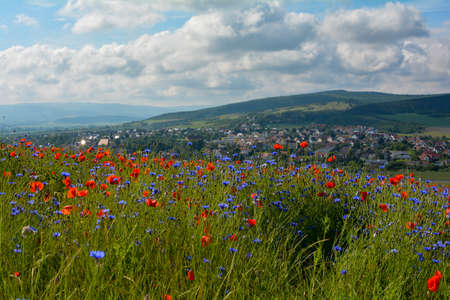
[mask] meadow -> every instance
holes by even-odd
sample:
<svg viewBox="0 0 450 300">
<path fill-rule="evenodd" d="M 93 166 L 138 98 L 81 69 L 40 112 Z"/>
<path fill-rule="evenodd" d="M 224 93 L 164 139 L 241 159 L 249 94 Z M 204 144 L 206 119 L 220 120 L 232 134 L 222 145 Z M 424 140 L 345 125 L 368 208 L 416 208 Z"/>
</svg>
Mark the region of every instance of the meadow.
<svg viewBox="0 0 450 300">
<path fill-rule="evenodd" d="M 298 162 L 295 158 L 307 152 L 300 147 L 293 153 L 282 153 L 282 145 L 275 144 L 272 158 L 263 160 L 251 157 L 239 161 L 234 155 L 213 157 L 192 152 L 191 157 L 181 157 L 176 153 L 163 155 L 148 149 L 133 153 L 113 153 L 107 149 L 91 147 L 75 151 L 56 147 L 35 147 L 32 142 L 23 139 L 12 145 L 1 145 L 0 153 L 0 299 L 371 299 L 447 299 L 449 287 L 449 187 L 416 180 L 414 174 L 397 174 L 391 177 L 378 168 L 368 172 L 346 170 L 332 156 L 320 163 Z"/>
</svg>

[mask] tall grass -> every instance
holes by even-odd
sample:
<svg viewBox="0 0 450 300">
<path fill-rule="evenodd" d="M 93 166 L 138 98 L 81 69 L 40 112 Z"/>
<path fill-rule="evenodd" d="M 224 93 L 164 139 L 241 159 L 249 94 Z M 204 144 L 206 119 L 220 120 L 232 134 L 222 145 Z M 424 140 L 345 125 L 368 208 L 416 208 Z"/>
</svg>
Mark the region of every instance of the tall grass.
<svg viewBox="0 0 450 300">
<path fill-rule="evenodd" d="M 321 165 L 298 165 L 288 156 L 277 154 L 269 161 L 237 161 L 223 156 L 212 162 L 202 160 L 202 156 L 161 158 L 160 154 L 144 152 L 117 155 L 98 148 L 74 154 L 59 148 L 37 148 L 23 141 L 15 146 L 2 147 L 0 151 L 0 299 L 165 299 L 369 299 L 444 299 L 448 294 L 448 189 L 419 183 L 406 174 L 397 184 L 381 174 L 350 172 L 337 169 L 335 162 Z M 426 282 L 439 269 L 443 275 L 438 291 L 430 292 Z M 68 198 L 69 187 L 88 191 L 88 195 Z M 42 190 L 31 192 L 31 182 L 44 182 Z M 121 179 L 119 184 L 111 184 L 107 179 L 113 173 Z M 71 186 L 63 184 L 64 172 L 70 173 Z M 104 257 L 96 259 L 91 251 L 104 251 Z M 92 189 L 84 185 L 89 180 L 96 181 L 96 187 Z M 133 169 L 140 169 L 139 176 L 131 177 Z M 326 182 L 333 182 L 337 186 L 326 188 Z M 101 183 L 108 186 L 104 191 L 100 187 Z M 257 221 L 253 227 L 248 219 Z M 379 204 L 386 204 L 384 211 Z"/>
</svg>

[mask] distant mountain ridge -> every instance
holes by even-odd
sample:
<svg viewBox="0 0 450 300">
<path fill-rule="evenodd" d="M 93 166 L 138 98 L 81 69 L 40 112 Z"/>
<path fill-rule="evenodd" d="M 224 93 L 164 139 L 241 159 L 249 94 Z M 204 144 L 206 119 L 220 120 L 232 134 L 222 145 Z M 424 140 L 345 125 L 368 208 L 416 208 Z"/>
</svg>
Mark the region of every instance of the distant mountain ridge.
<svg viewBox="0 0 450 300">
<path fill-rule="evenodd" d="M 25 104 L 0 105 L 0 127 L 8 127 L 12 128 L 17 127 L 45 127 L 49 128 L 56 127 L 74 127 L 94 125 L 111 125 L 138 120 L 165 113 L 186 110 L 190 110 L 201 107 L 192 106 L 178 107 L 162 107 L 139 105 L 92 103 L 23 103 Z"/>
<path fill-rule="evenodd" d="M 312 123 L 320 123 L 342 125 L 358 124 L 407 130 L 423 126 L 438 125 L 445 127 L 450 127 L 450 94 L 424 95 L 402 95 L 374 92 L 352 92 L 341 90 L 314 93 L 275 97 L 253 100 L 198 110 L 163 114 L 138 122 L 127 123 L 129 126 L 154 128 L 169 127 L 234 127 L 249 123 L 262 127 L 297 126 L 306 125 Z"/>
</svg>

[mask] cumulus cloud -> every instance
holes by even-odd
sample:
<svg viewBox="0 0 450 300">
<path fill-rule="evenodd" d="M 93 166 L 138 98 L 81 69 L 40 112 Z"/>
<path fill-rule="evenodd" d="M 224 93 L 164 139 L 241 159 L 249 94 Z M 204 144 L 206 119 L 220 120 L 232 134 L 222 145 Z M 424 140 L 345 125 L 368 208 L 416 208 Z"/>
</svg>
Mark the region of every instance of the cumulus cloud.
<svg viewBox="0 0 450 300">
<path fill-rule="evenodd" d="M 39 26 L 39 22 L 34 18 L 23 14 L 18 14 L 15 19 L 15 23 L 20 24 L 22 24 L 26 26 L 35 27 Z"/>
<path fill-rule="evenodd" d="M 3 102 L 46 101 L 79 101 L 151 103 L 168 105 L 185 103 L 196 104 L 216 104 L 234 100 L 339 88 L 362 90 L 378 90 L 402 93 L 418 93 L 447 92 L 450 85 L 450 42 L 433 35 L 427 35 L 427 29 L 414 9 L 404 5 L 390 4 L 376 10 L 342 11 L 326 16 L 321 20 L 310 14 L 288 13 L 281 6 L 268 3 L 240 11 L 207 11 L 192 17 L 180 29 L 144 35 L 125 44 L 107 44 L 100 47 L 86 46 L 80 49 L 56 48 L 45 45 L 35 45 L 28 47 L 12 47 L 0 52 L 0 86 Z M 386 38 L 368 39 L 361 30 L 374 37 L 381 36 L 383 31 L 387 31 L 385 23 L 385 13 L 389 13 L 391 32 Z M 360 20 L 362 16 L 370 16 L 369 20 L 351 23 L 349 19 Z M 344 26 L 349 35 L 343 37 Z"/>
<path fill-rule="evenodd" d="M 150 26 L 155 24 L 164 20 L 164 12 L 169 11 L 203 12 L 211 10 L 218 10 L 238 8 L 248 8 L 260 4 L 264 4 L 272 6 L 279 6 L 283 0 L 153 0 L 149 1 L 141 0 L 69 0 L 59 12 L 61 16 L 69 17 L 75 19 L 75 23 L 72 29 L 73 33 L 85 33 L 110 28 L 133 28 L 141 26 Z"/>
<path fill-rule="evenodd" d="M 322 28 L 322 32 L 334 39 L 342 41 L 353 41 L 372 44 L 396 42 L 406 38 L 424 36 L 428 34 L 424 20 L 420 16 L 419 11 L 415 8 L 398 3 L 392 3 L 388 2 L 383 8 L 360 9 L 349 11 L 339 11 L 325 17 Z"/>
<path fill-rule="evenodd" d="M 86 0 L 69 0 L 65 6 L 58 13 L 63 16 L 74 18 L 76 21 L 71 30 L 75 33 L 84 33 L 112 28 L 135 28 L 141 26 L 152 25 L 163 20 L 162 16 L 154 12 L 150 1 L 123 1 L 119 0 L 111 1 L 102 0 L 98 1 Z"/>
</svg>

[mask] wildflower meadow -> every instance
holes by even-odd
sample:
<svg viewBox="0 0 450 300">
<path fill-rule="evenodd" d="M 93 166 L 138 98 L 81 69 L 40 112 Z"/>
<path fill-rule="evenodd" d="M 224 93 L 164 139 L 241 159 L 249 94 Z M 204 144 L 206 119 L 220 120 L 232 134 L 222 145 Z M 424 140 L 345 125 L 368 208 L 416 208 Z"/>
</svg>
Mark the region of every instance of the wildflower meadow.
<svg viewBox="0 0 450 300">
<path fill-rule="evenodd" d="M 449 289 L 449 188 L 416 178 L 413 173 L 388 176 L 380 169 L 365 171 L 345 169 L 333 155 L 318 162 L 306 155 L 308 145 L 304 141 L 295 152 L 283 152 L 283 145 L 275 144 L 271 158 L 262 159 L 255 155 L 243 159 L 234 155 L 216 156 L 193 152 L 189 155 L 155 153 L 148 149 L 133 153 L 114 153 L 110 150 L 92 147 L 74 150 L 52 147 L 39 147 L 22 138 L 15 144 L 0 146 L 0 299 L 447 299 Z"/>
</svg>

